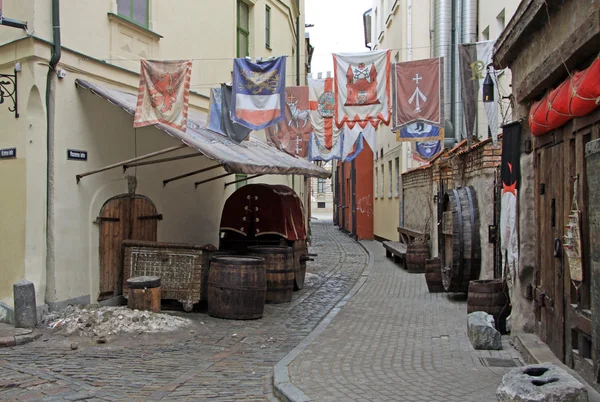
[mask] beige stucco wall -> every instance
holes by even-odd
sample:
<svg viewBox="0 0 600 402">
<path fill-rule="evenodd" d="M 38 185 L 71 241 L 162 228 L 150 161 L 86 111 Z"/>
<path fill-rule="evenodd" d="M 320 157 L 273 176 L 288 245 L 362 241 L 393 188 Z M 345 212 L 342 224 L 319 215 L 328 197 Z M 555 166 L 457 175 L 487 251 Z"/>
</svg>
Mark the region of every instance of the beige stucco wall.
<svg viewBox="0 0 600 402">
<path fill-rule="evenodd" d="M 235 189 L 235 185 L 224 188 L 224 182 L 235 180 L 233 175 L 195 188 L 192 182 L 224 173 L 220 169 L 163 186 L 161 180 L 214 164 L 204 156 L 176 162 L 130 169 L 125 175 L 120 168 L 87 177 L 77 184 L 74 175 L 116 162 L 175 145 L 179 142 L 153 127 L 133 130 L 131 115 L 86 91 L 75 87 L 74 80 L 80 78 L 135 93 L 139 82 L 139 58 L 170 59 L 194 59 L 190 106 L 203 111 L 207 110 L 209 89 L 230 80 L 235 54 L 235 2 L 182 0 L 176 9 L 170 2 L 151 0 L 150 29 L 162 37 L 110 16 L 116 9 L 116 0 L 61 0 L 62 59 L 58 67 L 68 75 L 56 82 L 56 115 L 54 153 L 55 175 L 53 179 L 55 199 L 53 214 L 54 231 L 48 235 L 54 245 L 52 278 L 46 278 L 46 91 L 47 65 L 51 52 L 52 29 L 50 0 L 3 0 L 3 12 L 6 17 L 26 21 L 33 37 L 25 39 L 26 33 L 15 28 L 0 27 L 0 71 L 10 73 L 16 60 L 24 66 L 19 74 L 19 119 L 0 106 L 0 123 L 4 129 L 0 141 L 0 148 L 17 147 L 17 159 L 0 161 L 0 178 L 3 182 L 0 240 L 0 268 L 3 279 L 0 284 L 0 301 L 12 306 L 12 284 L 23 277 L 35 283 L 38 304 L 89 298 L 92 302 L 97 299 L 99 286 L 99 227 L 93 223 L 107 199 L 127 192 L 127 175 L 137 175 L 137 192 L 150 198 L 165 218 L 158 225 L 158 240 L 217 244 L 221 211 L 224 201 Z M 277 0 L 251 0 L 250 51 L 253 56 L 295 55 L 295 1 L 285 0 L 293 14 Z M 302 198 L 306 193 L 302 176 L 264 176 L 251 181 L 292 185 Z M 264 10 L 267 3 L 271 8 L 271 51 L 265 48 Z M 89 154 L 87 162 L 67 161 L 66 148 L 87 150 Z M 295 84 L 295 59 L 289 56 L 287 78 Z M 300 19 L 300 37 L 304 38 L 304 15 Z M 305 41 L 301 40 L 300 54 L 304 54 Z"/>
<path fill-rule="evenodd" d="M 430 54 L 429 15 L 429 4 L 425 1 L 412 0 L 412 24 L 409 24 L 408 2 L 404 1 L 398 2 L 398 6 L 392 10 L 395 1 L 373 0 L 373 10 L 377 9 L 377 19 L 373 21 L 373 31 L 372 36 L 375 40 L 379 39 L 375 49 L 392 49 L 392 62 L 399 62 L 429 58 Z M 377 131 L 377 146 L 375 162 L 378 172 L 378 193 L 374 201 L 374 232 L 377 237 L 393 240 L 398 238 L 397 228 L 400 223 L 400 194 L 396 195 L 396 186 L 397 176 L 395 170 L 395 159 L 399 158 L 400 167 L 399 174 L 420 164 L 412 159 L 410 151 L 412 144 L 397 142 L 395 133 L 388 126 L 380 126 Z M 391 199 L 388 194 L 389 178 L 389 164 L 391 160 L 393 169 L 392 178 L 393 189 Z M 384 178 L 381 174 L 381 165 L 384 165 Z M 409 46 L 412 50 L 409 54 Z M 408 31 L 410 25 L 410 36 Z"/>
</svg>

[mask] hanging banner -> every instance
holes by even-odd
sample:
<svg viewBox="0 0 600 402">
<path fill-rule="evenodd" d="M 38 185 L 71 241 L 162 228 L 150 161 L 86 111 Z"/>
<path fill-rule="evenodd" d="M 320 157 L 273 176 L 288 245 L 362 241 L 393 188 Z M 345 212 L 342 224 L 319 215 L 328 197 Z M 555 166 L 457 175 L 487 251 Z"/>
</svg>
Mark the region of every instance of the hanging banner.
<svg viewBox="0 0 600 402">
<path fill-rule="evenodd" d="M 231 117 L 234 122 L 255 130 L 263 129 L 271 124 L 275 124 L 285 118 L 285 92 L 286 56 L 269 61 L 254 63 L 243 58 L 234 58 L 233 95 L 231 109 L 232 113 Z"/>
<path fill-rule="evenodd" d="M 185 132 L 187 128 L 187 120 L 192 61 L 157 61 L 141 60 L 140 80 L 137 103 L 133 126 L 140 127 L 162 123 Z"/>
<path fill-rule="evenodd" d="M 518 259 L 519 255 L 518 242 L 518 190 L 520 178 L 520 146 L 521 124 L 517 122 L 503 127 L 502 146 L 502 159 L 501 172 L 502 186 L 500 234 L 501 238 L 502 266 L 509 271 L 505 273 L 513 281 L 518 270 Z"/>
<path fill-rule="evenodd" d="M 308 78 L 309 97 L 310 119 L 313 130 L 313 134 L 327 151 L 336 147 L 340 139 L 341 130 L 334 123 L 335 100 L 333 90 L 333 78 L 319 79 L 314 79 Z"/>
<path fill-rule="evenodd" d="M 364 149 L 364 138 L 361 132 L 358 137 L 353 143 L 349 143 L 345 140 L 344 141 L 344 146 L 342 158 L 342 162 L 350 162 L 356 158 Z M 347 132 L 345 132 L 344 140 L 346 137 Z"/>
<path fill-rule="evenodd" d="M 379 50 L 370 52 L 337 54 L 333 54 L 335 78 L 334 92 L 335 98 L 335 124 L 340 128 L 345 124 L 352 129 L 356 123 L 363 128 L 368 124 L 377 127 L 380 121 L 389 126 L 390 120 L 391 101 L 390 90 L 390 50 Z"/>
<path fill-rule="evenodd" d="M 223 133 L 235 143 L 239 143 L 248 137 L 248 136 L 252 130 L 251 129 L 240 124 L 235 123 L 232 121 L 231 106 L 233 90 L 232 87 L 222 83 L 221 88 L 221 108 L 220 131 Z"/>
<path fill-rule="evenodd" d="M 343 158 L 343 151 L 344 135 L 342 131 L 339 139 L 334 146 L 330 149 L 326 148 L 319 138 L 313 133 L 310 134 L 309 149 L 309 161 L 329 161 L 333 159 L 342 160 Z"/>
<path fill-rule="evenodd" d="M 429 162 L 439 154 L 442 150 L 442 141 L 438 140 L 434 141 L 416 142 L 413 151 L 413 159 L 425 163 Z"/>
<path fill-rule="evenodd" d="M 439 140 L 442 130 L 438 127 L 423 123 L 420 121 L 409 125 L 402 128 L 398 131 L 396 135 L 396 139 L 398 142 L 407 141 L 421 141 L 419 142 Z"/>
<path fill-rule="evenodd" d="M 221 88 L 211 88 L 210 93 L 210 103 L 207 123 L 206 128 L 222 135 L 226 135 L 221 129 L 221 117 L 222 109 L 221 105 L 222 99 L 222 92 Z"/>
<path fill-rule="evenodd" d="M 265 130 L 267 142 L 288 154 L 302 158 L 308 157 L 308 146 L 312 129 L 312 125 L 310 121 L 309 100 L 309 95 L 308 86 L 290 87 L 286 88 L 285 113 L 285 119 L 274 125 L 268 126 Z"/>
<path fill-rule="evenodd" d="M 393 95 L 393 115 L 392 130 L 397 131 L 402 127 L 418 120 L 437 125 L 444 125 L 444 119 L 443 72 L 443 58 L 433 58 L 422 60 L 392 64 Z"/>
<path fill-rule="evenodd" d="M 487 73 L 487 67 L 492 63 L 493 49 L 495 41 L 479 42 L 459 45 L 459 55 L 464 111 L 465 129 L 469 145 L 470 147 L 472 137 L 477 134 L 475 131 L 475 125 L 478 109 L 478 102 L 482 92 L 483 82 Z M 491 134 L 494 144 L 497 144 L 497 139 L 499 130 L 498 123 L 498 99 L 496 74 L 493 66 L 490 66 L 490 73 L 495 84 L 495 101 L 484 104 L 486 115 L 488 122 L 488 130 Z M 478 136 L 488 138 L 488 132 Z"/>
</svg>

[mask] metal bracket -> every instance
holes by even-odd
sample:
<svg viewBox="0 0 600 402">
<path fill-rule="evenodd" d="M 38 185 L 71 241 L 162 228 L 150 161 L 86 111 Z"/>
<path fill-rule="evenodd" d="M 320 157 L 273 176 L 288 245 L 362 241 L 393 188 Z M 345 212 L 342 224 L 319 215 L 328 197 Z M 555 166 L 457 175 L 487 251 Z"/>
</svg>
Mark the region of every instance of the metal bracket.
<svg viewBox="0 0 600 402">
<path fill-rule="evenodd" d="M 17 91 L 18 78 L 16 68 L 13 75 L 7 74 L 0 74 L 0 104 L 4 104 L 5 98 L 10 98 L 12 101 L 12 107 L 10 106 L 8 107 L 9 111 L 15 113 L 15 118 L 19 118 L 18 107 L 18 89 Z"/>
</svg>

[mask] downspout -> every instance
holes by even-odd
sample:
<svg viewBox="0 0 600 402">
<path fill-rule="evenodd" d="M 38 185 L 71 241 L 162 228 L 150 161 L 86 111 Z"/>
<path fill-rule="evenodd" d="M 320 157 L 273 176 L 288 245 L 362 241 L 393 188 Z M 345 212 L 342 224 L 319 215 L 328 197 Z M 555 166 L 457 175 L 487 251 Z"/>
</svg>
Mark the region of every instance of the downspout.
<svg viewBox="0 0 600 402">
<path fill-rule="evenodd" d="M 299 13 L 296 19 L 296 85 L 300 87 L 300 16 Z"/>
<path fill-rule="evenodd" d="M 45 299 L 46 303 L 54 301 L 54 296 L 56 292 L 55 274 L 54 219 L 54 194 L 55 190 L 54 185 L 54 181 L 55 167 L 54 163 L 55 117 L 56 95 L 55 91 L 57 78 L 56 71 L 56 67 L 61 58 L 60 6 L 59 0 L 52 0 L 52 13 L 53 43 L 52 52 L 49 64 L 50 68 L 47 75 L 46 96 L 47 120 L 47 164 L 46 225 L 46 295 Z"/>
</svg>

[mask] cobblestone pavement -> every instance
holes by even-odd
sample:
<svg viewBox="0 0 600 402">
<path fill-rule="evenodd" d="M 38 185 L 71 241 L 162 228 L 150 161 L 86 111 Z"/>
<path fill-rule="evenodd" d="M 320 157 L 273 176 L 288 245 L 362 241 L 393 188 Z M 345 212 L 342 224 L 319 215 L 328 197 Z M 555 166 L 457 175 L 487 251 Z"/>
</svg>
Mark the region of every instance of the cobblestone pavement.
<svg viewBox="0 0 600 402">
<path fill-rule="evenodd" d="M 410 274 L 386 258 L 383 247 L 377 242 L 365 242 L 366 247 L 375 255 L 375 263 L 365 283 L 341 310 L 329 325 L 288 367 L 291 382 L 313 401 L 495 401 L 495 391 L 504 375 L 510 368 L 488 366 L 486 358 L 504 359 L 500 363 L 523 364 L 520 354 L 508 343 L 508 337 L 503 337 L 503 351 L 475 351 L 469 343 L 466 331 L 466 298 L 442 293 L 428 294 L 424 274 Z"/>
<path fill-rule="evenodd" d="M 104 345 L 96 344 L 86 338 L 69 338 L 46 334 L 41 340 L 19 347 L 0 349 L 0 400 L 170 400 L 261 400 L 272 398 L 272 367 L 303 339 L 352 287 L 367 265 L 368 256 L 360 245 L 341 233 L 330 223 L 312 223 L 313 244 L 309 252 L 319 254 L 315 262 L 309 262 L 308 271 L 317 274 L 324 280 L 295 293 L 293 303 L 266 306 L 264 316 L 261 320 L 247 321 L 222 320 L 210 317 L 205 313 L 177 313 L 194 320 L 193 325 L 184 331 L 169 334 L 126 336 L 110 339 Z M 79 348 L 71 350 L 72 342 L 77 342 Z"/>
</svg>

